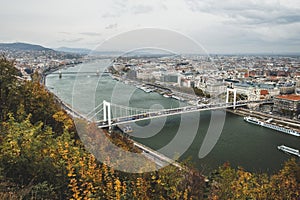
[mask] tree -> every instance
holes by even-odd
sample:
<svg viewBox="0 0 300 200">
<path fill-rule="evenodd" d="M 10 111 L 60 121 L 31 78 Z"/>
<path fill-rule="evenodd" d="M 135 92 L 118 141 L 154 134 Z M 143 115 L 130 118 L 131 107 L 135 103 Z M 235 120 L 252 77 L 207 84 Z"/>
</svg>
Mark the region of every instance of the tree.
<svg viewBox="0 0 300 200">
<path fill-rule="evenodd" d="M 16 112 L 16 107 L 14 107 L 14 104 L 18 98 L 18 92 L 17 87 L 18 81 L 17 77 L 20 73 L 19 72 L 14 66 L 13 62 L 8 60 L 2 55 L 1 57 L 0 55 L 0 113 L 1 111 L 0 117 L 0 121 L 3 121 L 7 119 L 7 114 L 12 111 Z"/>
<path fill-rule="evenodd" d="M 297 199 L 300 194 L 300 175 L 300 165 L 296 163 L 295 158 L 286 162 L 283 168 L 277 173 L 273 175 L 269 176 L 267 174 L 251 173 L 246 171 L 240 167 L 237 170 L 232 168 L 227 164 L 220 168 L 210 177 L 211 181 L 210 190 L 211 193 L 210 198 L 213 199 L 279 199 Z"/>
<path fill-rule="evenodd" d="M 57 125 L 57 121 L 53 118 L 53 115 L 57 113 L 60 109 L 56 103 L 55 103 L 53 95 L 47 91 L 44 87 L 44 86 L 37 82 L 31 82 L 25 81 L 20 87 L 21 92 L 20 97 L 20 104 L 23 104 L 25 109 L 26 114 L 30 114 L 32 115 L 31 120 L 32 124 L 40 121 L 45 125 L 49 125 L 54 128 L 60 133 L 62 132 L 63 128 L 58 129 Z"/>
<path fill-rule="evenodd" d="M 282 169 L 276 174 L 272 176 L 271 175 L 270 183 L 270 187 L 271 191 L 270 192 L 270 196 L 274 198 L 271 199 L 298 199 L 300 196 L 300 167 L 299 163 L 297 163 L 295 159 L 291 159 L 285 163 Z"/>
<path fill-rule="evenodd" d="M 3 123 L 5 132 L 0 147 L 0 167 L 3 169 L 2 174 L 7 180 L 11 180 L 16 183 L 23 183 L 21 184 L 30 186 L 27 193 L 22 194 L 25 196 L 29 193 L 35 184 L 43 184 L 39 186 L 45 189 L 53 188 L 51 186 L 58 183 L 58 179 L 55 179 L 56 175 L 56 168 L 53 164 L 53 161 L 51 155 L 55 146 L 55 142 L 51 128 L 47 127 L 43 130 L 41 122 L 34 125 L 30 124 L 30 114 L 23 122 L 16 122 L 10 113 L 8 121 Z M 37 190 L 42 189 L 37 187 L 35 189 Z"/>
</svg>

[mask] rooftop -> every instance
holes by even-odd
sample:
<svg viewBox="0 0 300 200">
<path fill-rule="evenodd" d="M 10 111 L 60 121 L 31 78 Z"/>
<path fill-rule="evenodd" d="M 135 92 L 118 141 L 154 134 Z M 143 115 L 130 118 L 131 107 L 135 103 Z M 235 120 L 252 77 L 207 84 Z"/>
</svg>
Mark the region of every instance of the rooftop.
<svg viewBox="0 0 300 200">
<path fill-rule="evenodd" d="M 288 95 L 280 95 L 275 97 L 277 98 L 287 100 L 296 101 L 300 101 L 300 95 L 292 94 Z"/>
</svg>

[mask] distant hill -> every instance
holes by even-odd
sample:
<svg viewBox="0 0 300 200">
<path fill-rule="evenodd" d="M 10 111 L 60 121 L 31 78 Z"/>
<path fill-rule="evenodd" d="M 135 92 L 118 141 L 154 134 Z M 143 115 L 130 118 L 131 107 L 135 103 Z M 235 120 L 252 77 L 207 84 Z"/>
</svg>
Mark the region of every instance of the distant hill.
<svg viewBox="0 0 300 200">
<path fill-rule="evenodd" d="M 91 51 L 90 49 L 80 48 L 74 48 L 64 47 L 60 47 L 55 49 L 57 51 L 69 53 L 85 54 L 89 54 Z"/>
<path fill-rule="evenodd" d="M 0 43 L 0 49 L 16 50 L 31 51 L 53 51 L 52 49 L 43 47 L 43 46 L 31 44 L 25 43 Z"/>
</svg>

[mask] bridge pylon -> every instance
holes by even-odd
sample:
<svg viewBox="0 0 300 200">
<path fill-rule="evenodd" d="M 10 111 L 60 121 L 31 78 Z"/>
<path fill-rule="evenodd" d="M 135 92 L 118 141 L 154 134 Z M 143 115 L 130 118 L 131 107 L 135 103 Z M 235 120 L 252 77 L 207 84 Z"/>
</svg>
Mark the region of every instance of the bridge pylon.
<svg viewBox="0 0 300 200">
<path fill-rule="evenodd" d="M 233 105 L 233 109 L 237 108 L 236 107 L 236 102 L 237 90 L 234 88 L 227 88 L 226 99 L 226 103 L 229 103 L 229 92 L 233 92 L 234 94 Z"/>
<path fill-rule="evenodd" d="M 104 119 L 102 120 L 107 121 L 108 121 L 108 124 L 110 130 L 112 126 L 111 113 L 111 104 L 108 102 L 104 100 L 103 103 L 103 107 Z"/>
</svg>

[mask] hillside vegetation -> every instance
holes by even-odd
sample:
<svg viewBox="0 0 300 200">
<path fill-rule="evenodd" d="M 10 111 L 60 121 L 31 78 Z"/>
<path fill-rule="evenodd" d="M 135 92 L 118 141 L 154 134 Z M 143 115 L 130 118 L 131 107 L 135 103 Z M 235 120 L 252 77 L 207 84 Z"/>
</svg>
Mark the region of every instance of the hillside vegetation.
<svg viewBox="0 0 300 200">
<path fill-rule="evenodd" d="M 196 170 L 191 168 L 188 172 L 172 166 L 166 167 L 158 171 L 149 173 L 139 173 L 133 174 L 116 171 L 112 168 L 96 160 L 94 156 L 86 150 L 76 132 L 73 121 L 54 99 L 52 94 L 37 82 L 22 81 L 18 77 L 19 72 L 14 68 L 13 62 L 9 61 L 4 57 L 0 57 L 0 131 L 0 199 L 145 199 L 268 199 L 295 199 L 299 198 L 300 178 L 300 165 L 294 160 L 288 161 L 279 172 L 271 176 L 247 172 L 241 168 L 235 170 L 226 164 L 218 169 L 209 177 L 210 181 L 206 183 L 203 176 Z M 131 142 L 118 135 L 109 136 L 104 131 L 99 131 L 95 125 L 86 123 L 82 121 L 86 129 L 95 140 L 99 141 L 99 151 L 106 146 L 97 137 L 108 137 L 124 149 L 131 151 L 136 151 L 132 146 Z M 132 165 L 132 163 L 124 161 L 128 165 Z"/>
</svg>

